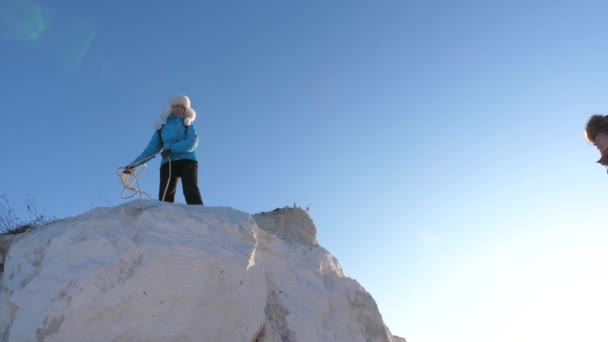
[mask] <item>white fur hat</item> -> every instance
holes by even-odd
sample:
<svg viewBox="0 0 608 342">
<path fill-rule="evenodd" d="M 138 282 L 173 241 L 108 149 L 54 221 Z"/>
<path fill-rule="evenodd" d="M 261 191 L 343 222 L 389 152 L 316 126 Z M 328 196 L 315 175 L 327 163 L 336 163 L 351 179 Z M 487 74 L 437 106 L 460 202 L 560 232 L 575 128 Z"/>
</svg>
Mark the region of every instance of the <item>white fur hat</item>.
<svg viewBox="0 0 608 342">
<path fill-rule="evenodd" d="M 191 107 L 191 102 L 187 95 L 177 94 L 169 99 L 167 108 L 161 113 L 160 120 L 155 124 L 155 128 L 158 130 L 166 123 L 166 119 L 172 114 L 171 105 L 181 105 L 185 107 L 184 117 L 183 121 L 185 126 L 189 126 L 196 118 L 196 112 Z"/>
</svg>

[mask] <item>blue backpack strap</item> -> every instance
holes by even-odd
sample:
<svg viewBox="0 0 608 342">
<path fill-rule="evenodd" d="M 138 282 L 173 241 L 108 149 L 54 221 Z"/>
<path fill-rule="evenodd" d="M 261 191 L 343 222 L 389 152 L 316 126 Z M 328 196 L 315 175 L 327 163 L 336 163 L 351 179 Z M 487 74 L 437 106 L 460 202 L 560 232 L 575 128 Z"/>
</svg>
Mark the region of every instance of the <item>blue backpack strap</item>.
<svg viewBox="0 0 608 342">
<path fill-rule="evenodd" d="M 164 123 L 158 131 L 157 129 L 157 131 L 159 135 L 159 139 L 162 147 L 163 145 L 164 147 L 163 139 L 162 141 L 162 136 L 161 132 L 164 126 Z M 187 138 L 187 134 L 189 126 L 184 126 L 185 128 L 184 132 Z"/>
<path fill-rule="evenodd" d="M 162 136 L 161 132 L 163 127 L 164 127 L 164 124 L 163 124 L 160 129 L 157 130 L 159 136 L 160 144 L 161 142 L 161 147 L 164 146 L 163 139 L 162 141 Z"/>
</svg>

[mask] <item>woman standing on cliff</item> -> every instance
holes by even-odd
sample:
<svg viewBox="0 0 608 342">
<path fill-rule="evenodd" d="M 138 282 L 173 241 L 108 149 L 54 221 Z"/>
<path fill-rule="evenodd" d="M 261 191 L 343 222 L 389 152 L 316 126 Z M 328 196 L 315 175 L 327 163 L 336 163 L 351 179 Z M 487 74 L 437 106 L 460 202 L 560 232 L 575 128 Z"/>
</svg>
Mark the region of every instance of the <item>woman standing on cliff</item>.
<svg viewBox="0 0 608 342">
<path fill-rule="evenodd" d="M 202 199 L 198 185 L 198 161 L 196 151 L 198 144 L 198 135 L 193 123 L 196 118 L 196 112 L 192 109 L 190 100 L 187 96 L 179 94 L 170 98 L 168 106 L 161 115 L 161 120 L 155 124 L 156 131 L 151 138 L 145 150 L 126 167 L 125 173 L 133 172 L 135 167 L 144 163 L 162 150 L 162 158 L 160 172 L 159 201 L 174 202 L 178 178 L 182 179 L 182 188 L 187 204 L 193 204 L 203 205 Z"/>
</svg>

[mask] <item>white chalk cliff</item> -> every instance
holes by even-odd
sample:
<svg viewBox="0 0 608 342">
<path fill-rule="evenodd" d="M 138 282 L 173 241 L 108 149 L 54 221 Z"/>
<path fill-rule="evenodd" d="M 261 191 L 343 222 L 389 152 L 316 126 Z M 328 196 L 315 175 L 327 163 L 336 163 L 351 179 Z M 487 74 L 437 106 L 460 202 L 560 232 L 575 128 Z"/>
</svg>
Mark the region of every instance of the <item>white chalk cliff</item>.
<svg viewBox="0 0 608 342">
<path fill-rule="evenodd" d="M 116 207 L 98 208 L 76 217 L 57 221 L 47 226 L 0 241 L 0 264 L 4 264 L 0 279 L 0 341 L 197 341 L 258 342 L 289 341 L 406 341 L 392 335 L 384 323 L 373 298 L 356 281 L 345 276 L 337 260 L 317 243 L 315 226 L 306 212 L 295 208 L 286 208 L 252 216 L 230 208 L 192 206 L 138 200 Z"/>
</svg>

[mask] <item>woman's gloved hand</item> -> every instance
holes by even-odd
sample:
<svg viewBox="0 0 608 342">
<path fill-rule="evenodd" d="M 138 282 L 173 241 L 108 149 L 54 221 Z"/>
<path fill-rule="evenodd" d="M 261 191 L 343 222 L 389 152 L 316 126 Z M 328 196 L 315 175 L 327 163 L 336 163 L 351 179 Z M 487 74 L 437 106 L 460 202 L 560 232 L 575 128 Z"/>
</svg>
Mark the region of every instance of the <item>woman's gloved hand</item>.
<svg viewBox="0 0 608 342">
<path fill-rule="evenodd" d="M 164 158 L 168 157 L 172 155 L 172 150 L 170 149 L 166 149 L 162 151 L 161 156 Z"/>
</svg>

